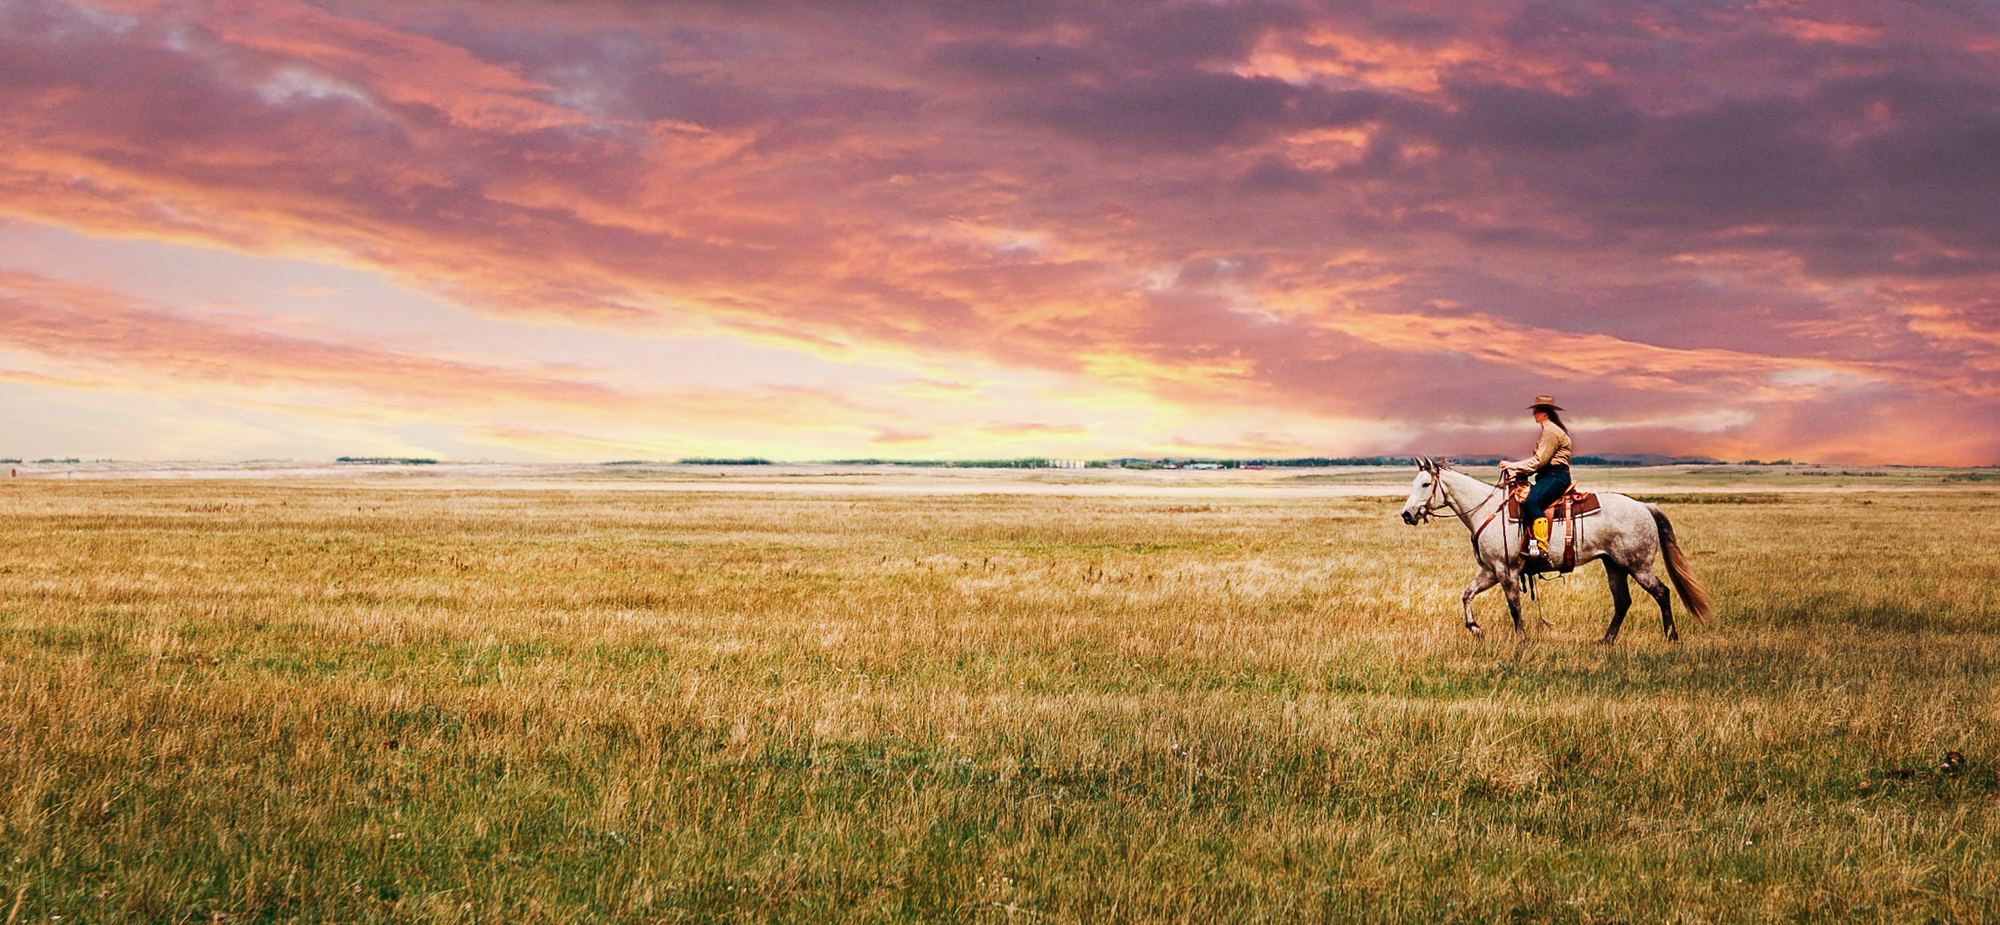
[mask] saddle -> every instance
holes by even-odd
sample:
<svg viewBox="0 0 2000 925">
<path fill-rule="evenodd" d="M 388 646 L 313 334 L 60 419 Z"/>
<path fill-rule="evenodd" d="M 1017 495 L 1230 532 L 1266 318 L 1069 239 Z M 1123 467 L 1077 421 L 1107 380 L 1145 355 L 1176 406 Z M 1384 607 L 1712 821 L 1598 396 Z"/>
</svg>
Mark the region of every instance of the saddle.
<svg viewBox="0 0 2000 925">
<path fill-rule="evenodd" d="M 1580 492 L 1572 488 L 1550 505 L 1545 514 L 1552 522 L 1571 520 L 1600 512 L 1601 508 L 1597 494 Z M 1528 486 L 1516 483 L 1507 500 L 1506 511 L 1510 523 L 1521 523 L 1521 506 L 1528 493 Z"/>
<path fill-rule="evenodd" d="M 1573 486 L 1548 507 L 1545 513 L 1550 522 L 1549 548 L 1553 552 L 1560 527 L 1563 554 L 1559 561 L 1553 556 L 1530 556 L 1526 555 L 1527 533 L 1523 528 L 1520 554 L 1524 565 L 1529 571 L 1569 573 L 1575 569 L 1576 561 L 1577 520 L 1601 512 L 1598 494 L 1577 491 Z M 1521 508 L 1530 487 L 1517 481 L 1510 492 L 1505 507 L 1508 522 L 1522 524 Z"/>
</svg>

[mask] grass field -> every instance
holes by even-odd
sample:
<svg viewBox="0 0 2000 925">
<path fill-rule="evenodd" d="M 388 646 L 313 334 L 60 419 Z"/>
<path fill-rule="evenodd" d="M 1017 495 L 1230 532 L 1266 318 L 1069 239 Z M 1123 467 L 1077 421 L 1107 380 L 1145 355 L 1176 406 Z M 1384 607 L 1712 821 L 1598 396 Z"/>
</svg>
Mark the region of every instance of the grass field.
<svg viewBox="0 0 2000 925">
<path fill-rule="evenodd" d="M 1616 648 L 1596 647 L 1611 606 L 1598 568 L 1546 585 L 1531 611 L 1558 624 L 1523 643 L 1472 640 L 1458 627 L 1458 595 L 1472 569 L 1465 530 L 1453 522 L 1404 527 L 1396 487 L 1350 496 L 875 494 L 849 485 L 813 492 L 698 492 L 644 484 L 19 479 L 0 483 L 0 832 L 5 922 L 1282 922 L 1970 922 L 2000 918 L 2000 706 L 2000 491 L 1915 475 L 1879 490 L 1799 491 L 1829 481 L 1771 474 L 1724 485 L 1690 474 L 1659 492 L 1720 617 L 1668 645 L 1643 594 Z M 1480 599 L 1483 624 L 1506 623 L 1498 592 Z"/>
</svg>

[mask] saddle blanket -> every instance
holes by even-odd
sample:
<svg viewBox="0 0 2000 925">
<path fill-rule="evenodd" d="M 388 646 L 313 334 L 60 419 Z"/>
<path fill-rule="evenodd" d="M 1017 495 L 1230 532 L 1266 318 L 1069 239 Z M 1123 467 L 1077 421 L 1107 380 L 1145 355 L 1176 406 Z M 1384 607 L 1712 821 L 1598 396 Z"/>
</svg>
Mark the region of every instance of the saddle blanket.
<svg viewBox="0 0 2000 925">
<path fill-rule="evenodd" d="M 1598 495 L 1594 493 L 1579 492 L 1572 489 L 1551 505 L 1544 514 L 1554 522 L 1562 522 L 1595 514 L 1601 510 Z M 1507 503 L 1507 516 L 1510 523 L 1521 523 L 1521 506 L 1527 493 L 1523 487 L 1511 494 Z"/>
</svg>

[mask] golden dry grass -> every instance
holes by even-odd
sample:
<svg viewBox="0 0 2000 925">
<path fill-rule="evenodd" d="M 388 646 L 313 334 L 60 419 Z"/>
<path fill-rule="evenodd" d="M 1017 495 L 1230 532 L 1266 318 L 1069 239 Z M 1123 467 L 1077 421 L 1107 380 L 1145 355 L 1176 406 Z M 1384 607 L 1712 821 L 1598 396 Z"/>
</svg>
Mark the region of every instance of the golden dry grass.
<svg viewBox="0 0 2000 925">
<path fill-rule="evenodd" d="M 1597 647 L 1610 602 L 1597 568 L 1546 586 L 1536 608 L 1559 625 L 1524 644 L 1468 640 L 1455 615 L 1471 559 L 1457 525 L 1402 526 L 1393 497 L 1242 498 L 784 494 L 357 482 L 21 481 L 0 486 L 0 721 L 11 733 L 0 767 L 8 916 L 15 921 L 1178 921 L 1757 922 L 1774 920 L 1979 921 L 2000 905 L 2000 785 L 1994 770 L 2000 619 L 2000 494 L 1976 491 L 1769 494 L 1745 505 L 1691 493 L 1666 504 L 1722 620 L 1670 646 L 1642 594 L 1617 648 Z M 1505 622 L 1497 592 L 1480 606 L 1489 628 Z"/>
</svg>

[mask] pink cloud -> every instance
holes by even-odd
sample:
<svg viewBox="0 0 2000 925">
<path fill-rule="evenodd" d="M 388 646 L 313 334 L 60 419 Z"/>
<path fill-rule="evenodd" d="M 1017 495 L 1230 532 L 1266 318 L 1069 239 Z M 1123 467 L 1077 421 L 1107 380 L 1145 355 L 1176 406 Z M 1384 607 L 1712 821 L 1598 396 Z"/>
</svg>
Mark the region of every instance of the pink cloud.
<svg viewBox="0 0 2000 925">
<path fill-rule="evenodd" d="M 0 272 L 0 349 L 36 358 L 42 371 L 11 370 L 10 379 L 45 384 L 65 383 L 93 390 L 164 390 L 208 394 L 229 390 L 273 389 L 281 393 L 337 392 L 360 404 L 399 408 L 449 420 L 473 412 L 494 420 L 555 414 L 598 420 L 638 417 L 712 427 L 747 422 L 778 429 L 818 426 L 862 413 L 880 420 L 894 415 L 890 409 L 869 408 L 825 389 L 763 386 L 682 386 L 663 391 L 624 389 L 604 383 L 609 371 L 548 364 L 502 364 L 400 351 L 389 346 L 267 331 L 253 318 L 196 314 L 140 303 L 113 292 L 27 274 Z M 495 425 L 496 431 L 526 432 L 524 425 Z"/>
<path fill-rule="evenodd" d="M 1274 406 L 1307 417 L 1394 421 L 1415 440 L 1512 408 L 1513 396 L 1556 390 L 1631 420 L 1668 420 L 1714 406 L 1753 421 L 1735 431 L 1648 425 L 1612 435 L 1692 452 L 1797 446 L 1865 456 L 1905 409 L 1941 404 L 1989 433 L 2000 420 L 1992 384 L 1991 287 L 2000 275 L 2000 28 L 1939 6 L 1886 18 L 1863 2 L 1710 7 L 1663 1 L 1574 6 L 1434 0 L 1367 15 L 1283 0 L 1238 4 L 848 2 L 352 4 L 246 0 L 216 5 L 97 4 L 16 3 L 0 20 L 0 211 L 103 235 L 142 236 L 347 263 L 447 294 L 470 310 L 551 324 L 651 332 L 695 322 L 832 356 L 871 346 L 1111 381 L 1208 414 Z M 460 361 L 283 337 L 129 305 L 59 313 L 43 292 L 14 298 L 17 348 L 226 381 L 316 381 L 338 390 L 393 377 L 472 403 L 445 383 L 470 372 Z M 480 369 L 493 398 L 644 409 L 644 401 L 588 380 L 551 374 L 529 359 L 516 368 Z M 891 442 L 932 430 L 826 394 L 815 409 Z M 1908 442 L 1930 462 L 1993 462 L 1991 441 Z M 715 412 L 787 417 L 784 411 L 695 388 Z"/>
<path fill-rule="evenodd" d="M 0 273 L 0 346 L 40 356 L 52 368 L 72 369 L 99 379 L 115 373 L 128 383 L 198 383 L 229 387 L 291 387 L 335 390 L 385 399 L 392 403 L 429 408 L 442 401 L 458 407 L 509 405 L 523 402 L 562 407 L 634 407 L 644 398 L 584 380 L 542 372 L 398 352 L 378 346 L 272 333 L 250 326 L 247 319 L 202 318 L 156 306 L 140 305 L 112 292 L 20 273 Z"/>
</svg>

